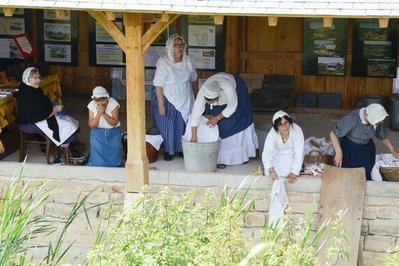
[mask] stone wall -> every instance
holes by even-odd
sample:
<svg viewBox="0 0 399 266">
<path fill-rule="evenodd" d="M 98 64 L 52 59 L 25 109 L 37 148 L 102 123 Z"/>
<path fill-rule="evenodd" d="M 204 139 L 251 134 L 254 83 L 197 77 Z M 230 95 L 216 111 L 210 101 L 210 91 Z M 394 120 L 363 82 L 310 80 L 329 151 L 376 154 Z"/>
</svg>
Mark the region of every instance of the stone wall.
<svg viewBox="0 0 399 266">
<path fill-rule="evenodd" d="M 38 183 L 46 182 L 48 187 L 55 187 L 54 193 L 41 211 L 51 217 L 65 218 L 68 214 L 77 197 L 95 189 L 88 202 L 91 207 L 105 202 L 113 198 L 117 208 L 122 209 L 124 201 L 127 205 L 138 196 L 130 193 L 125 194 L 123 177 L 124 173 L 123 169 L 96 168 L 65 166 L 54 167 L 42 165 L 42 169 L 30 166 L 24 172 L 23 183 L 30 182 Z M 363 213 L 361 242 L 363 258 L 365 265 L 382 265 L 380 259 L 387 251 L 399 243 L 399 183 L 387 183 L 367 182 L 365 204 Z M 185 180 L 181 174 L 169 174 L 167 178 L 163 178 L 161 173 L 151 173 L 150 180 L 151 186 L 155 191 L 165 184 L 178 193 L 184 193 L 194 188 L 196 192 L 192 204 L 201 200 L 206 190 L 209 190 L 217 196 L 221 195 L 224 185 L 231 186 L 240 182 L 244 176 L 225 176 L 221 174 L 195 174 L 189 175 L 185 173 Z M 316 220 L 320 198 L 321 178 L 303 176 L 294 184 L 287 184 L 286 186 L 290 203 L 289 208 L 294 215 L 299 217 L 306 213 L 311 213 Z M 93 229 L 89 227 L 83 214 L 73 223 L 65 238 L 65 243 L 76 241 L 73 247 L 68 254 L 68 262 L 74 263 L 83 261 L 86 254 L 95 238 L 95 229 L 101 216 L 104 212 L 105 205 L 91 208 L 88 213 Z M 249 197 L 256 199 L 254 207 L 247 217 L 245 234 L 255 240 L 259 238 L 261 230 L 265 223 L 270 199 L 271 181 L 268 177 L 262 177 L 253 184 Z M 8 169 L 2 166 L 1 175 L 6 177 L 0 182 L 1 190 L 9 182 L 12 168 Z M 37 249 L 35 260 L 45 257 L 45 250 Z M 47 244 L 50 239 L 40 239 L 35 243 Z"/>
</svg>

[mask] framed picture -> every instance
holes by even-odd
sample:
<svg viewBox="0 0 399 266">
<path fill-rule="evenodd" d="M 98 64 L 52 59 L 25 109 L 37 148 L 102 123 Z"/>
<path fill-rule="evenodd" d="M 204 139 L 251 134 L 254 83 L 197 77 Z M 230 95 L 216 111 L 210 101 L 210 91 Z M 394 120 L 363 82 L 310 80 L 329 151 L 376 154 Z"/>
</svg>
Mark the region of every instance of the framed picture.
<svg viewBox="0 0 399 266">
<path fill-rule="evenodd" d="M 100 65 L 124 65 L 123 55 L 123 51 L 122 50 L 118 45 L 114 44 L 97 44 L 96 47 L 96 63 Z"/>
<path fill-rule="evenodd" d="M 216 65 L 216 61 L 215 57 L 216 53 L 215 54 L 215 49 L 206 49 L 194 48 L 190 48 L 189 50 L 189 54 L 196 69 L 215 69 Z"/>
<path fill-rule="evenodd" d="M 44 23 L 44 40 L 47 41 L 66 42 L 70 42 L 71 40 L 71 26 L 70 24 L 62 23 Z"/>
<path fill-rule="evenodd" d="M 98 22 L 95 22 L 95 30 L 96 42 L 100 42 L 115 43 L 115 41 L 105 30 Z M 122 22 L 113 22 L 119 27 L 117 28 L 122 29 L 123 27 Z"/>
<path fill-rule="evenodd" d="M 71 57 L 72 59 L 71 52 L 71 45 L 51 44 L 45 44 L 44 50 L 45 48 L 44 55 L 45 54 L 44 58 L 46 62 L 56 62 L 67 63 L 71 63 Z"/>
<path fill-rule="evenodd" d="M 43 16 L 45 20 L 62 20 L 67 21 L 71 20 L 71 14 L 69 10 L 65 10 L 65 15 L 62 17 L 57 17 L 56 11 L 54 10 L 43 10 Z"/>
<path fill-rule="evenodd" d="M 0 35 L 17 35 L 25 33 L 25 19 L 20 17 L 0 17 Z"/>
<path fill-rule="evenodd" d="M 146 67 L 155 67 L 157 62 L 159 58 L 165 55 L 166 55 L 165 47 L 163 46 L 150 46 L 146 51 L 144 55 L 144 63 Z"/>
<path fill-rule="evenodd" d="M 23 59 L 23 57 L 12 39 L 5 38 L 1 38 L 0 41 L 0 58 L 13 59 Z"/>
</svg>

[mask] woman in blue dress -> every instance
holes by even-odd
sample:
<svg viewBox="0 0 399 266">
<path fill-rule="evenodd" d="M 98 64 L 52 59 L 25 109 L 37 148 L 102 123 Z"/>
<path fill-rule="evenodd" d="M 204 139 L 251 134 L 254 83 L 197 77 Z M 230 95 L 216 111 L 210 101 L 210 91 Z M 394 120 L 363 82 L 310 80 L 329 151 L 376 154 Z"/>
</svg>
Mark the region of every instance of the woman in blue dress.
<svg viewBox="0 0 399 266">
<path fill-rule="evenodd" d="M 88 122 L 91 129 L 90 134 L 90 156 L 87 165 L 92 166 L 97 166 L 116 167 L 121 165 L 122 161 L 122 154 L 121 133 L 119 117 L 119 103 L 114 98 L 110 97 L 108 93 L 104 87 L 98 86 L 93 89 L 92 100 L 88 105 L 89 113 L 89 118 Z"/>
<path fill-rule="evenodd" d="M 239 76 L 221 72 L 214 75 L 207 79 L 201 87 L 195 101 L 192 114 L 190 119 L 191 131 L 191 142 L 197 142 L 197 135 L 198 126 L 203 116 L 208 117 L 208 125 L 213 126 L 218 125 L 219 131 L 219 135 L 221 139 L 218 157 L 218 168 L 225 168 L 226 165 L 239 165 L 247 162 L 250 157 L 255 157 L 258 146 L 257 136 L 255 131 L 250 101 L 246 84 Z"/>
</svg>

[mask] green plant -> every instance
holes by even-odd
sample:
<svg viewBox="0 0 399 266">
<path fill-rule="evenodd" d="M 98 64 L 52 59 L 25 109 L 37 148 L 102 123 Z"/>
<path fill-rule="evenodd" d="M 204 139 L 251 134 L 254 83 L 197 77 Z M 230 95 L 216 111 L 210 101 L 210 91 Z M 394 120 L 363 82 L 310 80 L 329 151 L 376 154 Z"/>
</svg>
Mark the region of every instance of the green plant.
<svg viewBox="0 0 399 266">
<path fill-rule="evenodd" d="M 389 266 L 399 266 L 399 245 L 392 250 L 388 251 L 390 253 L 383 258 L 384 265 Z"/>
<path fill-rule="evenodd" d="M 238 190 L 229 191 L 225 188 L 218 206 L 214 207 L 215 197 L 207 193 L 202 201 L 194 206 L 191 206 L 193 191 L 181 196 L 172 193 L 167 187 L 155 194 L 151 194 L 147 188 L 136 201 L 133 207 L 125 214 L 118 218 L 114 224 L 106 231 L 88 254 L 88 265 L 95 265 L 226 265 L 237 264 L 249 249 L 249 243 L 246 242 L 243 234 L 244 218 L 253 205 L 253 200 L 246 200 L 248 189 L 241 191 L 241 185 Z"/>
</svg>

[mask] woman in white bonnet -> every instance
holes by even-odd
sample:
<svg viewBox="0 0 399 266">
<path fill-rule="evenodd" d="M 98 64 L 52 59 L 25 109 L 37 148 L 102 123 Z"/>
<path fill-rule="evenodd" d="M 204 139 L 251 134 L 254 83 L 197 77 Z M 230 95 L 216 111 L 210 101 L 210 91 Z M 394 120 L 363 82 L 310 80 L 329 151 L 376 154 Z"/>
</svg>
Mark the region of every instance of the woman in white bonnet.
<svg viewBox="0 0 399 266">
<path fill-rule="evenodd" d="M 384 107 L 380 104 L 376 103 L 372 103 L 366 107 L 354 110 L 338 121 L 335 128 L 330 132 L 330 136 L 335 152 L 335 165 L 341 167 L 353 168 L 356 167 L 364 167 L 367 180 L 371 180 L 371 171 L 375 163 L 376 151 L 375 145 L 372 139 L 375 137 L 380 140 L 389 150 L 395 158 L 399 158 L 399 153 L 397 149 L 392 143 L 388 136 L 386 128 L 383 126 L 383 122 L 388 115 Z"/>
<path fill-rule="evenodd" d="M 197 79 L 196 71 L 192 63 L 190 58 L 186 53 L 186 44 L 183 37 L 173 33 L 166 42 L 166 56 L 160 58 L 156 65 L 156 70 L 153 82 L 155 89 L 155 93 L 152 93 L 151 102 L 152 116 L 154 124 L 163 138 L 164 160 L 170 161 L 175 154 L 182 154 L 182 147 L 181 138 L 185 131 L 185 127 L 194 102 L 194 96 L 193 89 L 194 83 Z"/>
<path fill-rule="evenodd" d="M 38 69 L 34 67 L 28 67 L 23 73 L 22 82 L 19 90 L 16 96 L 18 106 L 17 119 L 20 130 L 29 133 L 44 133 L 58 146 L 64 143 L 69 143 L 73 141 L 77 141 L 78 125 L 78 121 L 62 113 L 63 105 L 56 103 L 54 104 L 45 96 L 40 88 L 40 82 L 41 78 Z"/>
<path fill-rule="evenodd" d="M 217 73 L 206 80 L 200 89 L 194 104 L 193 111 L 190 119 L 191 135 L 191 142 L 197 142 L 198 131 L 200 123 L 204 116 L 208 118 L 207 125 L 212 126 L 218 125 L 219 135 L 221 139 L 218 156 L 218 168 L 222 169 L 229 165 L 239 165 L 247 162 L 251 157 L 255 157 L 258 146 L 257 136 L 255 132 L 252 111 L 247 87 L 244 81 L 238 75 L 234 75 L 227 73 Z"/>
<path fill-rule="evenodd" d="M 289 114 L 280 110 L 274 114 L 272 119 L 273 127 L 269 132 L 266 138 L 262 155 L 262 161 L 264 166 L 265 174 L 268 174 L 274 181 L 280 177 L 287 177 L 289 182 L 292 183 L 296 181 L 301 170 L 304 156 L 304 136 L 301 128 L 295 123 L 293 121 Z"/>
<path fill-rule="evenodd" d="M 93 89 L 92 100 L 87 107 L 89 111 L 89 118 L 88 123 L 91 129 L 90 132 L 90 156 L 87 165 L 92 166 L 97 166 L 116 167 L 121 165 L 122 161 L 122 154 L 121 133 L 119 117 L 119 103 L 109 95 L 105 88 L 101 86 L 97 86 Z"/>
</svg>

